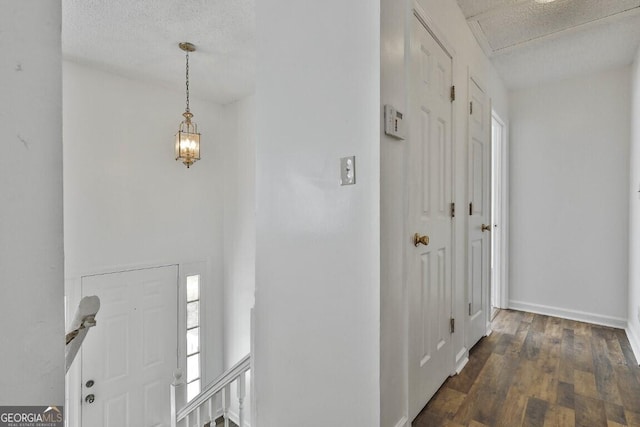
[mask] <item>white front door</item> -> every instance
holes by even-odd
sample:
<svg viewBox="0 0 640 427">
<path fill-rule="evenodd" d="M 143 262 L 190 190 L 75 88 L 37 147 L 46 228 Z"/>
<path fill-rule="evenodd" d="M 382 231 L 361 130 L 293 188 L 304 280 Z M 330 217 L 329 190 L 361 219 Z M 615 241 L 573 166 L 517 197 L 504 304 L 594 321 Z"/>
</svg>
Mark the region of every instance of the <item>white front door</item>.
<svg viewBox="0 0 640 427">
<path fill-rule="evenodd" d="M 490 314 L 489 299 L 490 261 L 491 210 L 490 199 L 491 155 L 489 119 L 490 111 L 486 94 L 474 79 L 469 78 L 469 115 L 468 121 L 469 143 L 468 149 L 469 157 L 469 170 L 468 253 L 468 304 L 469 326 L 467 338 L 467 345 L 470 349 L 481 338 L 486 335 Z"/>
<path fill-rule="evenodd" d="M 177 363 L 177 324 L 178 266 L 169 266 L 82 277 L 82 296 L 97 295 L 101 301 L 101 309 L 96 317 L 97 325 L 89 333 L 82 347 L 82 427 L 170 427 L 170 396 L 169 389 Z"/>
<path fill-rule="evenodd" d="M 417 415 L 453 370 L 453 361 L 450 326 L 452 287 L 452 220 L 451 216 L 452 188 L 452 147 L 451 126 L 452 110 L 451 97 L 452 59 L 416 17 L 413 21 L 411 44 L 411 55 L 409 161 L 409 188 L 407 252 L 408 261 L 409 323 L 409 414 L 412 419 Z M 417 232 L 418 237 L 428 236 L 429 242 L 414 244 L 414 237 Z"/>
</svg>

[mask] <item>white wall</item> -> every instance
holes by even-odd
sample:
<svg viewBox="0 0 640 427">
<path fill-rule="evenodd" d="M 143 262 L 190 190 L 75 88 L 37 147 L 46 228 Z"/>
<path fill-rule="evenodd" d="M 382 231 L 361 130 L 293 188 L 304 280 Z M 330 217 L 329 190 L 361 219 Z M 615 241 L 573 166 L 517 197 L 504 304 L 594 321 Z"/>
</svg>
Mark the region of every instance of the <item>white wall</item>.
<svg viewBox="0 0 640 427">
<path fill-rule="evenodd" d="M 407 186 L 407 143 L 385 136 L 381 127 L 381 286 L 381 427 L 401 426 L 408 421 L 407 336 L 406 332 L 408 307 L 406 283 L 403 273 L 404 253 L 408 241 L 404 223 L 407 200 L 405 190 Z M 463 364 L 468 354 L 465 337 L 466 309 L 466 218 L 461 207 L 467 205 L 467 99 L 468 73 L 474 75 L 482 84 L 492 101 L 493 107 L 504 120 L 508 120 L 508 96 L 501 80 L 473 37 L 455 0 L 420 0 L 419 4 L 437 35 L 453 50 L 454 58 L 453 82 L 456 87 L 457 99 L 454 103 L 455 185 L 455 200 L 459 213 L 455 220 L 455 271 L 453 316 L 456 320 L 456 332 L 453 336 L 455 365 Z M 405 36 L 409 34 L 413 18 L 413 1 L 405 0 L 403 9 L 397 0 L 383 0 L 381 8 L 381 104 L 391 104 L 408 113 L 406 66 L 409 59 L 405 49 Z"/>
<path fill-rule="evenodd" d="M 255 278 L 255 247 L 256 243 L 255 208 L 255 169 L 256 165 L 255 126 L 255 97 L 251 96 L 224 107 L 225 128 L 226 134 L 222 142 L 223 147 L 224 205 L 224 334 L 224 368 L 228 369 L 250 352 L 250 311 L 254 304 Z"/>
<path fill-rule="evenodd" d="M 511 156 L 510 160 L 511 180 L 511 243 L 510 306 L 515 308 L 623 327 L 627 320 L 629 186 L 630 70 L 625 68 L 575 78 L 511 93 Z"/>
<path fill-rule="evenodd" d="M 224 244 L 223 254 L 224 294 L 224 370 L 229 369 L 251 351 L 251 310 L 254 305 L 255 281 L 256 230 L 255 219 L 256 154 L 255 135 L 255 97 L 251 96 L 224 106 L 223 116 L 225 123 L 223 140 L 224 212 L 223 226 Z M 251 408 L 251 396 L 250 381 L 247 381 L 245 408 Z M 231 402 L 230 411 L 233 417 L 238 415 L 238 401 L 234 398 Z M 248 409 L 245 413 L 245 422 L 252 425 Z M 236 396 L 236 387 L 234 383 L 231 390 L 232 396 Z"/>
<path fill-rule="evenodd" d="M 379 377 L 380 287 L 379 156 L 380 18 L 379 3 L 337 0 L 317 1 L 264 0 L 257 3 L 258 78 L 256 87 L 257 217 L 255 339 L 255 385 L 257 389 L 257 420 L 259 427 L 312 427 L 332 425 L 379 426 Z M 339 157 L 356 155 L 356 185 L 339 186 Z"/>
<path fill-rule="evenodd" d="M 3 365 L 0 380 L 0 405 L 64 405 L 64 371 L 63 248 L 62 163 L 61 24 L 61 1 L 17 1 L 1 0 L 0 5 L 1 50 L 0 86 L 0 126 L 3 136 L 3 154 L 0 158 L 0 314 L 0 324 L 4 326 L 0 338 L 0 359 Z"/>
<path fill-rule="evenodd" d="M 380 427 L 393 427 L 408 414 L 407 341 L 408 313 L 405 309 L 407 296 L 404 281 L 404 245 L 406 241 L 404 237 L 404 216 L 401 208 L 406 205 L 406 177 L 404 172 L 406 163 L 407 143 L 386 136 L 381 123 L 380 134 L 380 223 L 380 368 Z M 384 104 L 391 104 L 403 112 L 407 112 L 407 100 L 405 74 L 405 21 L 407 17 L 408 1 L 381 1 L 381 103 L 381 118 L 384 114 L 383 109 Z"/>
<path fill-rule="evenodd" d="M 208 360 L 205 380 L 211 380 L 221 373 L 222 365 L 222 291 L 223 151 L 222 108 L 191 96 L 191 109 L 202 136 L 201 159 L 189 169 L 174 160 L 173 141 L 184 107 L 184 95 L 178 87 L 175 92 L 143 81 L 131 80 L 65 61 L 64 66 L 64 154 L 65 270 L 70 296 L 82 275 L 139 267 L 202 261 L 208 263 L 205 280 L 206 316 Z"/>
<path fill-rule="evenodd" d="M 628 194 L 630 207 L 629 214 L 630 223 L 629 238 L 629 281 L 627 334 L 634 350 L 637 359 L 640 363 L 640 240 L 640 50 L 639 48 L 632 70 L 631 105 L 631 121 L 630 174 L 630 190 Z"/>
</svg>

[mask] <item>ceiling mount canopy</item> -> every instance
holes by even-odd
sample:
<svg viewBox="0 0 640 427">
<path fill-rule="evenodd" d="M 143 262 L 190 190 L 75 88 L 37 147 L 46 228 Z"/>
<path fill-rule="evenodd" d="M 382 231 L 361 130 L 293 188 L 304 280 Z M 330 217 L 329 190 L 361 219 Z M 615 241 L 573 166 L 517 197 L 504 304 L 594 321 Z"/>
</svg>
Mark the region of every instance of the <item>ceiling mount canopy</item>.
<svg viewBox="0 0 640 427">
<path fill-rule="evenodd" d="M 194 52 L 196 49 L 195 45 L 189 42 L 180 42 L 179 45 L 180 49 L 181 49 L 186 52 Z"/>
</svg>

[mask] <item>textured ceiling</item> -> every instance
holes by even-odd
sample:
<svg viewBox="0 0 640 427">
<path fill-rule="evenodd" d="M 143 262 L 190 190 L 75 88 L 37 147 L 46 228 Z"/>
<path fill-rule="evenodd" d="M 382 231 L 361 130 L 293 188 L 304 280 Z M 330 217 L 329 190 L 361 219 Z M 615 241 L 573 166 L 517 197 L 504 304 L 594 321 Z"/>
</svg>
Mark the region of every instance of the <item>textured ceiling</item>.
<svg viewBox="0 0 640 427">
<path fill-rule="evenodd" d="M 192 96 L 202 97 L 223 104 L 235 101 L 253 92 L 255 83 L 255 9 L 253 0 L 63 0 L 63 18 L 62 47 L 65 58 L 129 77 L 155 81 L 164 86 L 184 90 L 185 54 L 177 47 L 180 41 L 189 41 L 196 45 L 197 51 L 190 55 L 190 78 Z"/>
<path fill-rule="evenodd" d="M 254 92 L 256 63 L 255 42 L 255 0 L 63 0 L 63 52 L 66 58 L 130 77 L 154 81 L 167 87 L 182 90 L 184 86 L 184 54 L 176 45 L 181 41 L 191 41 L 199 49 L 190 56 L 192 94 L 224 105 Z M 532 0 L 457 0 L 473 32 L 509 88 L 514 89 L 590 71 L 594 71 L 629 64 L 640 42 L 640 0 L 560 0 L 542 5 Z"/>
<path fill-rule="evenodd" d="M 544 4 L 531 0 L 457 0 L 476 38 L 496 67 L 508 87 L 513 89 L 532 85 L 545 81 L 564 78 L 581 73 L 630 64 L 640 42 L 640 0 L 560 0 Z"/>
</svg>

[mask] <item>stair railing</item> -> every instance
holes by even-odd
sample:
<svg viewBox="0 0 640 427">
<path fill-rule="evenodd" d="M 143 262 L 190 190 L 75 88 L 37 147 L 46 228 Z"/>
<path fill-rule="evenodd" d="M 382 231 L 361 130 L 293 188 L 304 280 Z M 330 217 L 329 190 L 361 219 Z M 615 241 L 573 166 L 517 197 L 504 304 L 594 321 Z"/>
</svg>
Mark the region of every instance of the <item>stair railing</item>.
<svg viewBox="0 0 640 427">
<path fill-rule="evenodd" d="M 70 325 L 70 330 L 66 333 L 65 340 L 66 344 L 65 349 L 65 356 L 66 372 L 68 372 L 90 328 L 96 326 L 97 323 L 95 318 L 100 308 L 100 299 L 96 296 L 88 296 L 83 298 L 80 302 Z"/>
<path fill-rule="evenodd" d="M 186 384 L 181 380 L 182 375 L 179 369 L 174 375 L 174 381 L 171 386 L 171 427 L 214 426 L 218 408 L 215 405 L 215 398 L 220 395 L 222 399 L 222 415 L 225 427 L 229 427 L 229 411 L 231 400 L 231 385 L 235 382 L 237 386 L 238 410 L 238 427 L 246 427 L 244 408 L 244 403 L 246 395 L 246 377 L 251 365 L 251 358 L 249 354 L 207 386 L 186 405 Z"/>
</svg>

